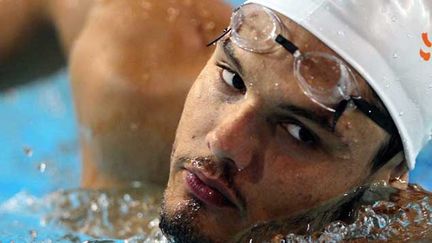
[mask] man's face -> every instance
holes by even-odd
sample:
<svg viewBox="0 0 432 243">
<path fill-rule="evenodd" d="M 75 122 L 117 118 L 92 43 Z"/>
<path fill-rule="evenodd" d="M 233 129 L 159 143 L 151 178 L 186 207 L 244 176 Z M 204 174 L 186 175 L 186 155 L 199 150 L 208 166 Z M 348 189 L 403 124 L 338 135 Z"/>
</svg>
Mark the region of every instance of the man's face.
<svg viewBox="0 0 432 243">
<path fill-rule="evenodd" d="M 169 234 L 177 234 L 180 240 L 207 240 L 223 242 L 232 237 L 237 233 L 257 223 L 275 219 L 289 217 L 304 210 L 315 207 L 328 200 L 366 183 L 371 179 L 371 161 L 388 135 L 365 116 L 353 108 L 346 110 L 338 122 L 334 132 L 330 128 L 333 113 L 312 102 L 301 90 L 293 73 L 293 58 L 286 50 L 279 48 L 272 53 L 260 54 L 248 52 L 234 45 L 227 37 L 220 41 L 213 56 L 197 79 L 188 96 L 178 129 L 172 155 L 170 176 L 164 202 L 161 227 Z M 334 53 L 308 32 L 282 17 L 291 34 L 288 38 L 304 52 L 315 51 Z M 357 76 L 363 98 L 371 102 L 371 92 L 364 80 Z"/>
</svg>

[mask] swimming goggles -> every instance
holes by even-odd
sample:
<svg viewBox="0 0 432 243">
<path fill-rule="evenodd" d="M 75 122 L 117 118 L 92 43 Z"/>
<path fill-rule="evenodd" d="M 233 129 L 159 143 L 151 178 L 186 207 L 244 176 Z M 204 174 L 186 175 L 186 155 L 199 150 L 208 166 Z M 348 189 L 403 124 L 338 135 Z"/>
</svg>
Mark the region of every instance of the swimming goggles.
<svg viewBox="0 0 432 243">
<path fill-rule="evenodd" d="M 324 108 L 334 113 L 332 124 L 332 129 L 335 129 L 338 120 L 346 109 L 349 104 L 354 104 L 356 108 L 366 115 L 378 125 L 389 133 L 394 133 L 396 129 L 390 116 L 382 112 L 375 106 L 362 99 L 356 78 L 348 65 L 339 58 L 331 54 L 322 52 L 310 52 L 302 53 L 296 45 L 288 40 L 289 34 L 287 27 L 283 24 L 279 17 L 270 9 L 258 4 L 253 3 L 249 3 L 236 8 L 232 14 L 230 27 L 224 30 L 224 32 L 213 41 L 208 44 L 209 46 L 217 42 L 229 33 L 231 41 L 243 50 L 256 53 L 270 53 L 281 47 L 288 51 L 294 57 L 294 74 L 302 91 L 314 102 Z"/>
</svg>

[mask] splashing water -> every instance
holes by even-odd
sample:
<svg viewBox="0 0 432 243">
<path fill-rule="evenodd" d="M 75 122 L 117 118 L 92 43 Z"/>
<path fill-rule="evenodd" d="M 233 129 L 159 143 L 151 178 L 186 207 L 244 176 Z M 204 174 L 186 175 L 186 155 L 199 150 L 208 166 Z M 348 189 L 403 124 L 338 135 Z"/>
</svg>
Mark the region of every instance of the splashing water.
<svg viewBox="0 0 432 243">
<path fill-rule="evenodd" d="M 263 241 L 270 242 L 334 242 L 357 241 L 361 242 L 368 241 L 419 241 L 430 242 L 432 239 L 432 195 L 416 185 L 410 185 L 408 190 L 402 190 L 392 194 L 389 200 L 376 201 L 370 205 L 360 207 L 355 214 L 355 220 L 351 223 L 336 221 L 329 223 L 323 230 L 306 234 L 305 235 L 289 233 L 284 235 L 273 231 L 273 236 Z M 252 237 L 248 242 L 258 242 Z M 259 241 L 263 240 L 261 237 Z"/>
<path fill-rule="evenodd" d="M 162 192 L 160 188 L 156 189 L 144 186 L 123 190 L 98 191 L 82 190 L 57 191 L 42 198 L 37 198 L 22 192 L 0 205 L 0 218 L 11 219 L 8 225 L 0 225 L 4 230 L 0 230 L 1 240 L 13 241 L 56 242 L 86 242 L 90 243 L 113 242 L 149 242 L 168 243 L 167 239 L 163 235 L 158 227 L 159 223 L 158 218 Z M 387 200 L 375 201 L 377 191 L 368 194 L 371 203 L 356 210 L 352 221 L 348 222 L 336 220 L 328 224 L 320 230 L 309 231 L 305 235 L 289 233 L 282 234 L 275 230 L 258 241 L 253 237 L 247 238 L 246 242 L 261 242 L 264 238 L 265 242 L 331 242 L 377 240 L 384 241 L 402 241 L 426 239 L 432 240 L 432 205 L 431 194 L 416 185 L 412 185 L 406 190 L 392 191 Z M 16 216 L 29 217 L 38 223 L 32 223 L 29 229 Z M 9 232 L 12 225 L 22 230 L 20 235 L 14 235 Z M 315 228 L 309 224 L 308 229 Z M 244 242 L 244 238 L 239 242 Z"/>
<path fill-rule="evenodd" d="M 47 164 L 44 162 L 40 162 L 42 163 L 39 163 L 37 167 L 38 171 L 41 171 L 39 172 L 44 173 L 47 167 Z"/>
<path fill-rule="evenodd" d="M 139 187 L 134 187 L 123 190 L 96 191 L 79 189 L 55 192 L 41 198 L 34 197 L 25 192 L 20 192 L 0 205 L 0 217 L 4 220 L 0 221 L 0 241 L 33 242 L 81 242 L 85 241 L 94 242 L 167 242 L 158 227 L 159 221 L 159 210 L 163 191 L 159 187 L 142 185 Z M 114 240 L 92 240 L 95 239 L 110 239 Z"/>
<path fill-rule="evenodd" d="M 29 146 L 24 146 L 23 149 L 24 154 L 28 157 L 32 157 L 33 156 L 33 152 L 32 148 L 28 147 Z"/>
<path fill-rule="evenodd" d="M 53 209 L 45 216 L 45 220 L 51 224 L 62 225 L 73 231 L 83 233 L 95 237 L 105 237 L 126 239 L 132 237 L 147 237 L 154 234 L 154 228 L 155 224 L 153 220 L 158 218 L 161 194 L 158 192 L 152 192 L 145 190 L 146 195 L 143 195 L 142 187 L 138 189 L 134 188 L 126 191 L 110 191 L 106 192 L 100 191 L 81 191 L 83 190 L 58 192 L 52 195 L 50 201 Z"/>
</svg>

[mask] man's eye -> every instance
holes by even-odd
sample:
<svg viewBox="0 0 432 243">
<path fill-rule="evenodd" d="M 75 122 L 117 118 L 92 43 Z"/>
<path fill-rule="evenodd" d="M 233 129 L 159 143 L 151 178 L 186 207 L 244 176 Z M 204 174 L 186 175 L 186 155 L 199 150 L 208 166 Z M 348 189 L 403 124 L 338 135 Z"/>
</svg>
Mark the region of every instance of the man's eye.
<svg viewBox="0 0 432 243">
<path fill-rule="evenodd" d="M 290 135 L 294 137 L 296 139 L 302 142 L 310 144 L 316 142 L 316 139 L 314 135 L 307 129 L 299 125 L 290 123 L 291 124 L 285 124 L 283 125 Z"/>
<path fill-rule="evenodd" d="M 230 71 L 226 69 L 223 69 L 222 74 L 222 78 L 224 82 L 225 82 L 232 87 L 241 91 L 243 91 L 247 88 L 246 87 L 243 80 L 242 79 L 238 74 Z"/>
</svg>

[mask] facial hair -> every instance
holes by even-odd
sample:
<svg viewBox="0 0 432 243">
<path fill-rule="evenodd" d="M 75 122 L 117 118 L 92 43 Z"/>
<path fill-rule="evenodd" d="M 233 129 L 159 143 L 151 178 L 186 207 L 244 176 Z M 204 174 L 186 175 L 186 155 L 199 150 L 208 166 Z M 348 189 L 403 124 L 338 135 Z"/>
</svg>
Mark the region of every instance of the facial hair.
<svg viewBox="0 0 432 243">
<path fill-rule="evenodd" d="M 200 242 L 205 243 L 209 243 L 214 242 L 207 237 L 201 234 L 198 226 L 194 220 L 198 214 L 202 206 L 201 202 L 193 198 L 188 200 L 186 204 L 180 206 L 176 209 L 174 213 L 170 214 L 166 207 L 166 200 L 164 199 L 162 203 L 162 207 L 160 217 L 160 222 L 159 227 L 170 242 L 181 243 L 198 243 Z"/>
</svg>

